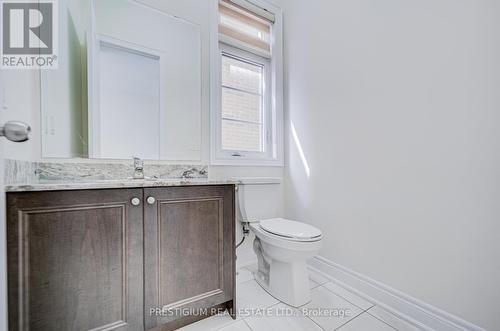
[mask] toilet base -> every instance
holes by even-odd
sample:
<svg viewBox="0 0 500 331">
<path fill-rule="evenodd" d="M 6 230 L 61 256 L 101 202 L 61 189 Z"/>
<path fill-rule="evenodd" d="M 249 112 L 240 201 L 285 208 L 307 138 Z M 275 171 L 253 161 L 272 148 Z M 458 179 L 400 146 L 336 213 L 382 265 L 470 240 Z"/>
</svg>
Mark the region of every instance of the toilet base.
<svg viewBox="0 0 500 331">
<path fill-rule="evenodd" d="M 294 240 L 269 233 L 260 228 L 260 224 L 250 224 L 250 228 L 254 232 L 256 237 L 253 244 L 254 251 L 258 260 L 258 270 L 255 274 L 256 281 L 269 293 L 274 297 L 287 304 L 294 307 L 299 307 L 311 302 L 311 296 L 309 276 L 306 261 L 319 252 L 321 245 L 321 238 L 310 241 L 306 241 Z"/>
<path fill-rule="evenodd" d="M 296 307 L 303 306 L 311 301 L 308 272 L 305 262 L 293 263 L 285 263 L 277 261 L 271 261 L 268 280 L 266 276 L 259 272 L 255 275 L 255 279 L 260 286 L 275 298 L 291 306 Z"/>
<path fill-rule="evenodd" d="M 255 274 L 254 277 L 258 284 L 275 298 L 293 307 L 299 307 L 311 301 L 310 293 L 308 272 L 305 259 L 300 259 L 293 261 L 279 261 L 266 254 L 263 244 L 257 237 L 254 242 L 254 250 L 258 259 L 258 270 Z"/>
</svg>

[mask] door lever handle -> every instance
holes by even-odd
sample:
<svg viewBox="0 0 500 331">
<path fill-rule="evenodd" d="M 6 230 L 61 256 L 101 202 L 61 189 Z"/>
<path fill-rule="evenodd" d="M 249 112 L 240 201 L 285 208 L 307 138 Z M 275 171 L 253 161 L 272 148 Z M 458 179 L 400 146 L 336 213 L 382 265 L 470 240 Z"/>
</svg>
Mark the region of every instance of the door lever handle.
<svg viewBox="0 0 500 331">
<path fill-rule="evenodd" d="M 23 142 L 29 140 L 31 131 L 31 127 L 27 124 L 23 122 L 17 121 L 10 121 L 3 124 L 5 125 L 0 127 L 0 136 L 5 136 L 9 140 L 15 142 Z"/>
</svg>

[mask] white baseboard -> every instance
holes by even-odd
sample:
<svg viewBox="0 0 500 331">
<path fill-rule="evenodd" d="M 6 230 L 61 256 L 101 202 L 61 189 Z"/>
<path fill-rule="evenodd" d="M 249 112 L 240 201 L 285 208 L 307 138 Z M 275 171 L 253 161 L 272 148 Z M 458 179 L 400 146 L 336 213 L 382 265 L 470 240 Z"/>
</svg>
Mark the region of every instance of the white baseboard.
<svg viewBox="0 0 500 331">
<path fill-rule="evenodd" d="M 424 330 L 451 331 L 487 331 L 482 328 L 451 314 L 412 297 L 411 296 L 338 264 L 323 257 L 318 256 L 309 261 L 309 266 L 314 270 L 319 272 L 339 285 L 378 305 L 419 328 Z"/>
</svg>

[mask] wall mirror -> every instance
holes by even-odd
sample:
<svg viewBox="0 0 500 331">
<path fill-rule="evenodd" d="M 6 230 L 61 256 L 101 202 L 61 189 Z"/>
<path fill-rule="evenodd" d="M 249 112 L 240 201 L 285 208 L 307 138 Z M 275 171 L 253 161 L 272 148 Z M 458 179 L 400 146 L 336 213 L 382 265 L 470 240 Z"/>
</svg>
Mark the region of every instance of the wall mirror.
<svg viewBox="0 0 500 331">
<path fill-rule="evenodd" d="M 42 158 L 85 158 L 130 159 L 132 155 L 151 160 L 201 160 L 201 32 L 199 26 L 148 5 L 148 0 L 96 0 L 60 0 L 59 5 L 59 69 L 41 72 L 41 112 Z"/>
</svg>

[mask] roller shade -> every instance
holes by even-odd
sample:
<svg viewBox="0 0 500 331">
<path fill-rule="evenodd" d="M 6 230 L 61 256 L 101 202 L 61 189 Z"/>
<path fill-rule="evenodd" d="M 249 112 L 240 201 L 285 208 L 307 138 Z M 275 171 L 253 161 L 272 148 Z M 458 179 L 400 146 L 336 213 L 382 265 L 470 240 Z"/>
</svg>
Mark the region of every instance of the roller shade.
<svg viewBox="0 0 500 331">
<path fill-rule="evenodd" d="M 243 49 L 268 58 L 271 58 L 271 31 L 274 20 L 274 15 L 265 10 L 250 3 L 244 0 L 221 0 L 219 3 L 219 40 L 229 45 Z"/>
</svg>

